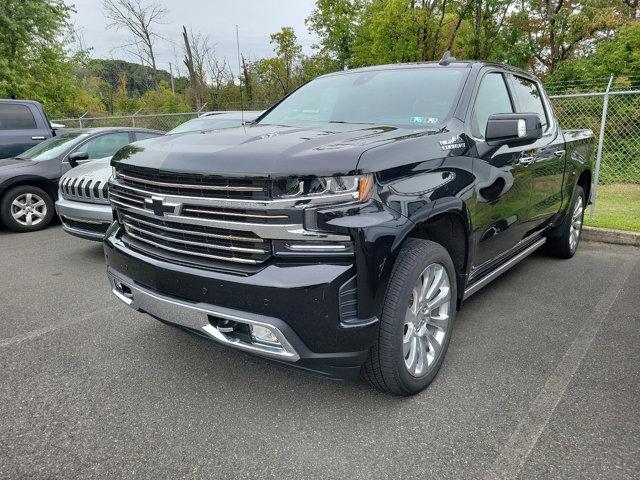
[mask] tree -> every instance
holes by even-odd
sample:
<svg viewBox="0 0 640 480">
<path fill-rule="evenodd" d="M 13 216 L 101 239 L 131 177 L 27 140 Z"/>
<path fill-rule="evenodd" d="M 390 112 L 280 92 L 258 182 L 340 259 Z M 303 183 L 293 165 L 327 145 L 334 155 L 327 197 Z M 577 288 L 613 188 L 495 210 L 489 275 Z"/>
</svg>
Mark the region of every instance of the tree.
<svg viewBox="0 0 640 480">
<path fill-rule="evenodd" d="M 363 0 L 318 0 L 314 9 L 311 14 L 305 21 L 309 31 L 320 38 L 321 53 L 328 54 L 336 59 L 341 69 L 351 66 L 355 36 L 359 16 L 363 6 Z"/>
<path fill-rule="evenodd" d="M 131 54 L 139 60 L 140 64 L 150 66 L 155 72 L 156 68 L 156 60 L 154 46 L 157 39 L 162 37 L 154 30 L 162 21 L 164 17 L 168 14 L 168 10 L 156 4 L 143 4 L 141 0 L 103 0 L 105 15 L 111 22 L 109 26 L 118 29 L 125 29 L 132 37 L 132 42 L 123 46 Z"/>
<path fill-rule="evenodd" d="M 272 62 L 275 67 L 274 72 L 280 77 L 279 80 L 282 85 L 285 94 L 291 91 L 293 84 L 294 69 L 300 60 L 302 52 L 302 48 L 297 42 L 297 37 L 292 27 L 282 27 L 281 31 L 271 35 L 271 44 L 274 45 L 274 50 L 277 56 L 276 62 Z"/>
<path fill-rule="evenodd" d="M 522 0 L 522 7 L 519 13 L 513 16 L 510 22 L 513 28 L 519 33 L 517 42 L 526 44 L 531 54 L 530 68 L 542 75 L 552 74 L 561 62 L 590 53 L 594 44 L 611 32 L 622 23 L 622 6 L 616 2 L 604 3 L 600 0 L 526 0 Z"/>
<path fill-rule="evenodd" d="M 200 109 L 204 104 L 208 88 L 206 76 L 206 67 L 214 53 L 213 48 L 210 44 L 209 38 L 199 33 L 195 34 L 191 31 L 190 35 L 188 34 L 185 26 L 183 26 L 183 32 L 184 50 L 185 56 L 183 60 L 189 74 L 196 109 Z"/>
<path fill-rule="evenodd" d="M 61 113 L 65 107 L 72 103 L 78 87 L 72 72 L 82 55 L 75 56 L 66 51 L 65 46 L 70 40 L 69 15 L 72 9 L 61 0 L 3 0 L 0 9 L 0 97 L 11 98 L 29 98 L 41 101 L 50 114 Z"/>
</svg>

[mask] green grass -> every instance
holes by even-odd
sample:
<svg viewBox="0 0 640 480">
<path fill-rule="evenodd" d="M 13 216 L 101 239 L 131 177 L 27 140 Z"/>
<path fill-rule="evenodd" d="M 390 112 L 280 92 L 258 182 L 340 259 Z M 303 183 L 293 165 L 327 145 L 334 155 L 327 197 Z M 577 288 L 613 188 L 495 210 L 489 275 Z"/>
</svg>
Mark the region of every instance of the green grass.
<svg viewBox="0 0 640 480">
<path fill-rule="evenodd" d="M 591 219 L 590 206 L 585 213 L 585 224 L 590 226 L 630 231 L 640 232 L 640 185 L 636 184 L 612 184 L 610 185 L 600 185 L 597 190 L 597 194 L 595 214 Z"/>
</svg>

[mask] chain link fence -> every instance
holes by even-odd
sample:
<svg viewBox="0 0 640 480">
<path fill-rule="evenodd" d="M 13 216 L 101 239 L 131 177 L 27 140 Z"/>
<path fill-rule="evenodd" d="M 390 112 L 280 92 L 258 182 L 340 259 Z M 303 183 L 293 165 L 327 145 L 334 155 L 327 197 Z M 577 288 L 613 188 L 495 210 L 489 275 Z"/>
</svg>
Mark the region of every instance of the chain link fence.
<svg viewBox="0 0 640 480">
<path fill-rule="evenodd" d="M 611 192 L 617 192 L 629 196 L 629 202 L 639 204 L 634 206 L 640 211 L 640 77 L 608 78 L 577 82 L 561 82 L 545 85 L 561 127 L 565 129 L 577 128 L 582 129 L 587 128 L 592 130 L 597 143 L 594 200 L 591 214 L 593 218 L 595 205 Z M 134 126 L 167 131 L 186 121 L 199 116 L 202 111 L 182 113 L 138 114 L 104 117 L 88 117 L 59 119 L 53 121 L 71 128 L 80 128 L 114 126 Z M 266 102 L 251 104 L 246 110 L 263 110 L 269 106 Z M 241 105 L 225 105 L 224 110 L 239 110 Z"/>
</svg>

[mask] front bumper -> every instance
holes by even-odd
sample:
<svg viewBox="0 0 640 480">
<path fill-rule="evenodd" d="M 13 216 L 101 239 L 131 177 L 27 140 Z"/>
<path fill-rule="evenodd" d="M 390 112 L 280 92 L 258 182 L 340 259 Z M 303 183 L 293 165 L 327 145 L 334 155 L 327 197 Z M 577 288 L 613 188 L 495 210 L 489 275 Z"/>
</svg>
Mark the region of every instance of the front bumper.
<svg viewBox="0 0 640 480">
<path fill-rule="evenodd" d="M 357 375 L 377 334 L 377 318 L 343 325 L 339 319 L 339 288 L 353 278 L 355 267 L 353 262 L 346 260 L 309 264 L 286 262 L 275 259 L 267 266 L 253 273 L 241 275 L 201 269 L 171 263 L 144 255 L 132 249 L 119 240 L 116 231 L 108 234 L 104 244 L 109 276 L 113 292 L 123 301 L 133 307 L 163 321 L 177 325 L 228 346 L 261 356 L 285 364 L 335 377 L 351 377 Z M 282 347 L 268 347 L 217 330 L 217 321 L 222 318 L 248 325 L 265 325 L 274 332 Z"/>
<path fill-rule="evenodd" d="M 113 221 L 113 214 L 111 206 L 107 204 L 87 203 L 67 200 L 60 196 L 55 205 L 58 214 L 61 220 L 63 228 L 66 232 L 78 237 L 90 240 L 98 241 L 102 241 L 109 226 Z"/>
</svg>

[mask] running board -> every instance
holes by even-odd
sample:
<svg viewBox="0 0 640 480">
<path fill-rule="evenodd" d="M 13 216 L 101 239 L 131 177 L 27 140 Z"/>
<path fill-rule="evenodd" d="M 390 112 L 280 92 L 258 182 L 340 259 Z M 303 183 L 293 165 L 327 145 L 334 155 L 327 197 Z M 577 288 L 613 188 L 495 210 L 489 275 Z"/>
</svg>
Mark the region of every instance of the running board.
<svg viewBox="0 0 640 480">
<path fill-rule="evenodd" d="M 464 300 L 465 300 L 492 281 L 527 257 L 534 252 L 546 242 L 547 238 L 541 238 L 533 244 L 525 249 L 509 260 L 488 274 L 484 276 L 464 290 Z"/>
</svg>

